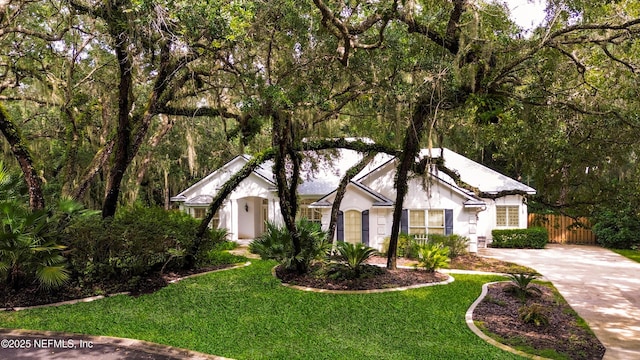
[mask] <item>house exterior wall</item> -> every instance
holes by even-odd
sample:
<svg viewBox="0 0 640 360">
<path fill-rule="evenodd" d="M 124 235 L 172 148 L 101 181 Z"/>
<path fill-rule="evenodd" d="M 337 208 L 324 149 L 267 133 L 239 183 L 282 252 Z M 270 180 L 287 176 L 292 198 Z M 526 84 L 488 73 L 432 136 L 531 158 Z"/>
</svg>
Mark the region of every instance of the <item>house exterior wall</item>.
<svg viewBox="0 0 640 360">
<path fill-rule="evenodd" d="M 491 230 L 496 229 L 523 228 L 528 228 L 527 215 L 528 217 L 528 210 L 525 198 L 521 195 L 508 195 L 495 199 L 483 199 L 487 205 L 487 209 L 484 211 L 479 213 L 478 232 L 478 236 L 485 236 L 488 242 L 492 242 L 492 237 Z M 517 227 L 503 227 L 497 226 L 497 215 L 496 208 L 499 206 L 518 206 L 519 210 L 518 225 Z"/>
<path fill-rule="evenodd" d="M 518 206 L 518 228 L 527 228 L 527 207 L 523 196 L 511 195 L 495 199 L 484 199 L 486 207 L 465 208 L 464 204 L 470 197 L 454 186 L 436 178 L 422 179 L 415 176 L 409 180 L 408 191 L 403 208 L 411 210 L 435 209 L 440 210 L 452 210 L 453 233 L 470 238 L 470 251 L 473 251 L 478 236 L 482 236 L 491 242 L 491 231 L 496 227 L 496 208 L 500 206 Z M 254 173 L 240 183 L 230 195 L 218 211 L 220 226 L 228 229 L 232 240 L 255 238 L 263 231 L 263 199 L 268 209 L 268 221 L 281 225 L 283 221 L 280 211 L 280 204 L 273 183 Z M 368 222 L 369 245 L 380 249 L 385 239 L 390 236 L 393 216 L 393 206 L 373 206 L 380 198 L 356 185 L 350 184 L 341 205 L 340 211 L 358 210 L 358 212 L 369 211 Z M 214 197 L 218 190 L 231 176 L 239 171 L 248 161 L 242 157 L 238 157 L 180 194 L 189 200 L 203 194 Z M 397 195 L 394 186 L 396 162 L 390 161 L 358 181 L 363 185 L 393 201 Z M 331 208 L 322 208 L 322 225 L 324 229 L 328 228 Z M 181 203 L 180 209 L 193 215 L 193 209 L 204 205 L 191 206 Z M 330 202 L 334 201 L 335 193 L 323 199 Z M 317 200 L 321 195 L 312 199 Z"/>
<path fill-rule="evenodd" d="M 470 238 L 470 247 L 476 244 L 479 221 L 476 208 L 465 209 L 463 204 L 467 199 L 463 196 L 441 182 L 432 180 L 428 192 L 423 188 L 421 179 L 413 179 L 409 181 L 409 190 L 405 200 L 404 209 L 415 210 L 433 209 L 442 210 L 453 209 L 453 233 Z M 390 237 L 393 223 L 393 207 L 373 207 L 374 200 L 372 196 L 350 184 L 340 207 L 340 211 L 356 210 L 360 211 L 369 210 L 369 245 L 380 250 L 386 238 Z M 395 190 L 392 182 L 387 182 L 387 172 L 369 183 L 372 189 L 391 199 L 395 199 Z M 329 224 L 331 208 L 323 208 L 322 226 L 326 230 Z M 335 198 L 335 193 L 325 199 L 332 203 Z M 389 177 L 394 178 L 392 173 Z"/>
<path fill-rule="evenodd" d="M 253 173 L 239 184 L 239 185 L 229 196 L 218 211 L 220 228 L 225 228 L 229 230 L 231 240 L 250 239 L 259 235 L 262 231 L 262 200 L 267 198 L 268 214 L 268 220 L 275 223 L 282 223 L 277 193 L 272 189 L 272 185 L 261 177 Z M 247 160 L 236 158 L 224 167 L 208 176 L 184 193 L 186 197 L 190 198 L 203 195 L 215 196 L 220 188 L 226 181 L 243 167 Z M 180 209 L 194 216 L 194 208 L 203 206 L 190 206 L 186 204 L 181 204 Z M 244 208 L 246 204 L 249 211 Z"/>
</svg>

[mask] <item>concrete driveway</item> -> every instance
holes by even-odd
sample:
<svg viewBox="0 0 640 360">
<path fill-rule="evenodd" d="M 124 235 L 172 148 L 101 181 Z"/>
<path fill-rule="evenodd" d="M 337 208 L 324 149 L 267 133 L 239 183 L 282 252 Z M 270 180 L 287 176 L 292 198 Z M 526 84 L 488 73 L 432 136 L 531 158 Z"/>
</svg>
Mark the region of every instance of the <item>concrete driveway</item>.
<svg viewBox="0 0 640 360">
<path fill-rule="evenodd" d="M 640 359 L 640 264 L 601 247 L 574 245 L 560 245 L 550 244 L 544 250 L 500 249 L 482 249 L 481 255 L 524 265 L 535 269 L 547 279 L 552 282 L 578 314 L 587 321 L 591 328 L 606 348 L 604 359 L 620 360 L 627 359 Z"/>
</svg>

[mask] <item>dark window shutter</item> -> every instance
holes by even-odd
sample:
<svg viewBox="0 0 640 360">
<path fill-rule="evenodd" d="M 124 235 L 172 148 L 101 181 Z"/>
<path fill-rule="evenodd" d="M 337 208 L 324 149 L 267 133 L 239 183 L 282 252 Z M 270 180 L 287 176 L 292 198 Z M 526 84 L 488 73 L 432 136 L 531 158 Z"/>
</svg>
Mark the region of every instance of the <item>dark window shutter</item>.
<svg viewBox="0 0 640 360">
<path fill-rule="evenodd" d="M 408 211 L 407 209 L 403 209 L 402 211 L 401 218 L 401 233 L 409 234 L 407 233 L 409 232 L 408 225 Z"/>
<path fill-rule="evenodd" d="M 451 209 L 446 209 L 445 212 L 445 235 L 449 235 L 453 234 L 453 210 Z"/>
<path fill-rule="evenodd" d="M 336 223 L 337 229 L 336 231 L 337 235 L 337 240 L 341 242 L 345 241 L 344 240 L 344 213 L 341 211 L 338 212 L 337 221 L 337 225 Z"/>
<path fill-rule="evenodd" d="M 367 246 L 369 246 L 369 210 L 366 210 L 362 212 L 362 243 Z"/>
</svg>

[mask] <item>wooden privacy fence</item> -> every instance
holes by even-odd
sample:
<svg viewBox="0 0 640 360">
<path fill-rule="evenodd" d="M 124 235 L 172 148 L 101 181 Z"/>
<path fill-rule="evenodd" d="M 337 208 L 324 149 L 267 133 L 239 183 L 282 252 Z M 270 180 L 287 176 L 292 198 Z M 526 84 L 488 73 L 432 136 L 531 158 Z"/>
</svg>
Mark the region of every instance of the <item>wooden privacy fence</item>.
<svg viewBox="0 0 640 360">
<path fill-rule="evenodd" d="M 528 227 L 539 226 L 545 227 L 549 233 L 549 241 L 553 243 L 570 244 L 596 244 L 596 238 L 591 229 L 591 224 L 587 218 L 579 218 L 575 219 L 564 215 L 548 214 L 528 214 Z"/>
</svg>

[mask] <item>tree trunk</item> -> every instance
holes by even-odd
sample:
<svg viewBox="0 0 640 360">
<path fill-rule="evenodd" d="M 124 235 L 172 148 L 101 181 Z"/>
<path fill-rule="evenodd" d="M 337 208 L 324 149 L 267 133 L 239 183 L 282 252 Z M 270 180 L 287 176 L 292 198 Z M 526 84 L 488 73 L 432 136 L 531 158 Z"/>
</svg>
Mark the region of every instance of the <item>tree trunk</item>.
<svg viewBox="0 0 640 360">
<path fill-rule="evenodd" d="M 422 97 L 418 102 L 412 116 L 411 122 L 406 130 L 404 145 L 404 150 L 399 160 L 400 160 L 397 170 L 395 187 L 397 196 L 395 202 L 393 216 L 392 228 L 387 257 L 387 269 L 396 269 L 397 251 L 397 247 L 404 199 L 408 189 L 408 174 L 415 161 L 416 156 L 419 150 L 420 141 L 426 120 L 430 113 L 430 98 Z"/>
<path fill-rule="evenodd" d="M 72 198 L 77 201 L 81 201 L 95 177 L 104 166 L 111 155 L 115 144 L 115 140 L 111 139 L 105 146 L 96 153 L 91 163 L 72 194 Z"/>
<path fill-rule="evenodd" d="M 118 123 L 114 162 L 109 177 L 104 201 L 102 211 L 102 218 L 114 217 L 116 211 L 121 183 L 128 165 L 129 153 L 132 135 L 131 123 L 129 114 L 131 110 L 132 102 L 130 96 L 132 88 L 132 63 L 126 51 L 126 47 L 129 43 L 127 34 L 123 30 L 115 38 L 116 43 L 115 48 L 116 55 L 119 66 L 120 80 L 118 90 Z"/>
<path fill-rule="evenodd" d="M 274 171 L 277 183 L 281 212 L 286 227 L 291 237 L 293 247 L 294 267 L 297 273 L 303 273 L 307 271 L 306 266 L 303 262 L 296 259 L 302 250 L 301 238 L 295 223 L 295 219 L 297 208 L 297 195 L 296 191 L 299 177 L 301 157 L 295 150 L 293 146 L 294 133 L 292 121 L 290 116 L 279 111 L 272 111 L 273 131 L 273 148 L 276 149 L 274 160 Z M 286 166 L 287 158 L 291 159 L 292 171 L 291 180 L 287 180 Z"/>
<path fill-rule="evenodd" d="M 10 118 L 4 106 L 0 103 L 0 130 L 11 147 L 11 151 L 21 167 L 28 189 L 29 197 L 29 206 L 32 211 L 45 209 L 45 202 L 42 189 L 42 182 L 34 166 L 30 152 L 23 140 L 19 130 Z"/>
</svg>

